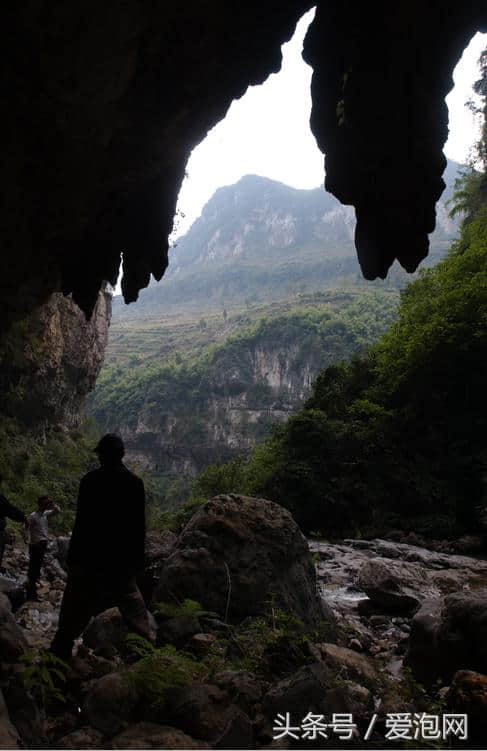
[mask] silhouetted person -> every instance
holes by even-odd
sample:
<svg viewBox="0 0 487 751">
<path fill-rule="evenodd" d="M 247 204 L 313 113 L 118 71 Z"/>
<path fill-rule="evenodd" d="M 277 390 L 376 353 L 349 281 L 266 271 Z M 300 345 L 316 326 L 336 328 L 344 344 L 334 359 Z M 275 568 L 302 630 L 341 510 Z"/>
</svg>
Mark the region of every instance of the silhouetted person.
<svg viewBox="0 0 487 751">
<path fill-rule="evenodd" d="M 67 558 L 68 576 L 60 612 L 58 629 L 50 650 L 63 659 L 69 659 L 74 641 L 83 631 L 92 616 L 117 605 L 130 630 L 150 640 L 154 640 L 145 603 L 136 584 L 136 574 L 144 565 L 145 529 L 145 494 L 142 480 L 129 471 L 122 462 L 124 447 L 122 440 L 116 435 L 106 434 L 95 448 L 101 467 L 83 476 L 80 484 L 76 516 Z"/>
<path fill-rule="evenodd" d="M 15 521 L 26 524 L 27 522 L 25 514 L 19 509 L 8 501 L 6 497 L 0 492 L 0 567 L 2 564 L 6 541 L 6 519 L 9 518 Z M 3 481 L 3 479 L 0 475 L 0 488 Z"/>
<path fill-rule="evenodd" d="M 49 539 L 48 526 L 49 517 L 60 512 L 59 506 L 53 503 L 48 496 L 43 496 L 38 499 L 38 510 L 32 513 L 28 516 L 29 548 L 29 562 L 27 580 L 27 598 L 31 600 L 38 600 L 36 589 Z"/>
</svg>

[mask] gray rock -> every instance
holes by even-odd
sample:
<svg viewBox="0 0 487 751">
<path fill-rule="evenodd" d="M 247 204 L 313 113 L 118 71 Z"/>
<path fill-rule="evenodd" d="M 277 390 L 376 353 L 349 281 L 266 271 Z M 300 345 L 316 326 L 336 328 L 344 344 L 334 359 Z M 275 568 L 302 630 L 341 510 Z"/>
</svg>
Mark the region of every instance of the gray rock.
<svg viewBox="0 0 487 751">
<path fill-rule="evenodd" d="M 172 601 L 172 594 L 177 591 L 179 599 L 189 598 L 195 600 L 224 619 L 227 611 L 230 620 L 237 622 L 248 616 L 254 616 L 269 612 L 270 603 L 298 616 L 308 627 L 316 626 L 323 618 L 334 620 L 331 611 L 323 609 L 322 602 L 317 594 L 315 569 L 310 558 L 308 544 L 289 512 L 271 501 L 234 495 L 223 495 L 215 497 L 198 510 L 179 537 L 174 553 L 165 561 L 156 591 L 156 599 Z"/>
<path fill-rule="evenodd" d="M 420 602 L 420 596 L 418 592 L 418 582 L 411 576 L 410 572 L 403 570 L 399 572 L 398 567 L 394 568 L 377 559 L 372 559 L 364 564 L 359 575 L 359 586 L 369 597 L 373 605 L 388 612 L 397 613 L 411 612 L 418 609 Z"/>
</svg>

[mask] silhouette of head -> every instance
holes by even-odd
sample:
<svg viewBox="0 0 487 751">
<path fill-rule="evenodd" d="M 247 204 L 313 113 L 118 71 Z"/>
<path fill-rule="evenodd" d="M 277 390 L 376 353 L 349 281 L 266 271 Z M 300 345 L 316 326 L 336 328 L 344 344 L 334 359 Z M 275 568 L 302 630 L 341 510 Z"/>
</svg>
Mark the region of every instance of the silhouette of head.
<svg viewBox="0 0 487 751">
<path fill-rule="evenodd" d="M 125 452 L 123 441 L 117 434 L 105 434 L 100 440 L 94 450 L 97 454 L 100 462 L 114 462 L 121 461 Z"/>
</svg>

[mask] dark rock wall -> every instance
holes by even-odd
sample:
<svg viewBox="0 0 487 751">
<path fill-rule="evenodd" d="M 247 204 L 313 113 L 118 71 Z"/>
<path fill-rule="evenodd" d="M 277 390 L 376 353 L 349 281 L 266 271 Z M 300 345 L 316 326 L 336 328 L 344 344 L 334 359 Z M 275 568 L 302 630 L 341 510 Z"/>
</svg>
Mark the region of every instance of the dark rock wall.
<svg viewBox="0 0 487 751">
<path fill-rule="evenodd" d="M 216 0 L 206 3 L 190 0 L 182 4 L 145 0 L 78 0 L 22 2 L 7 4 L 2 16 L 4 66 L 3 165 L 2 225 L 4 230 L 0 268 L 1 327 L 5 328 L 55 291 L 69 292 L 86 312 L 93 310 L 102 280 L 115 280 L 123 251 L 125 301 L 134 301 L 151 274 L 160 279 L 167 264 L 167 236 L 171 229 L 177 196 L 189 153 L 250 84 L 258 84 L 280 67 L 280 45 L 291 37 L 298 18 L 313 4 L 308 0 L 263 0 L 241 3 Z M 384 275 L 395 254 L 409 270 L 427 253 L 427 235 L 434 227 L 434 204 L 441 192 L 442 146 L 446 136 L 446 109 L 442 98 L 451 86 L 451 71 L 473 31 L 487 28 L 484 1 L 422 1 L 357 3 L 322 1 L 306 44 L 306 56 L 314 68 L 312 126 L 321 148 L 327 151 L 327 185 L 343 202 L 355 204 L 358 213 L 357 244 L 365 276 Z M 411 173 L 422 170 L 422 190 L 411 190 Z M 404 240 L 394 251 L 388 245 L 391 229 Z M 389 210 L 376 213 L 386 200 Z"/>
</svg>

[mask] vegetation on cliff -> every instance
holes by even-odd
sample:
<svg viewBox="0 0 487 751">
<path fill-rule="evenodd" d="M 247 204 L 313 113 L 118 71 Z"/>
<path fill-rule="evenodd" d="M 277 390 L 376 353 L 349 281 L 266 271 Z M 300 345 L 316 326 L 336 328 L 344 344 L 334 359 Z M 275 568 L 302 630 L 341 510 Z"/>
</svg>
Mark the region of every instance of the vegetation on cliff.
<svg viewBox="0 0 487 751">
<path fill-rule="evenodd" d="M 485 394 L 487 351 L 487 213 L 485 182 L 471 169 L 457 186 L 460 195 L 470 197 L 460 239 L 453 245 L 449 257 L 433 269 L 427 270 L 403 292 L 397 321 L 367 353 L 323 370 L 304 408 L 256 449 L 249 461 L 208 468 L 195 482 L 195 497 L 230 491 L 263 495 L 291 509 L 302 529 L 332 535 L 346 535 L 384 531 L 394 526 L 439 536 L 475 525 L 475 508 L 485 501 L 485 473 L 487 468 Z"/>
</svg>

